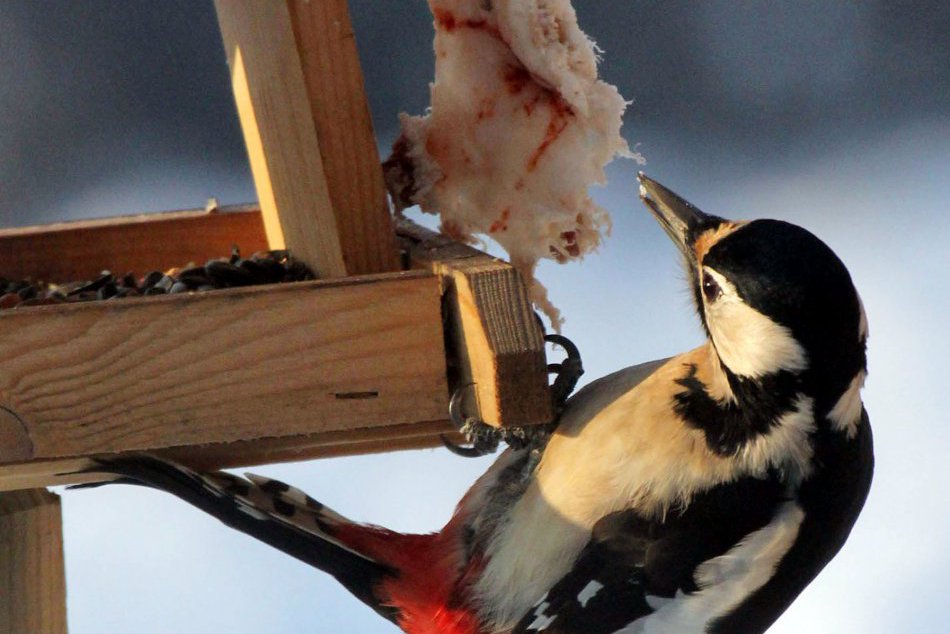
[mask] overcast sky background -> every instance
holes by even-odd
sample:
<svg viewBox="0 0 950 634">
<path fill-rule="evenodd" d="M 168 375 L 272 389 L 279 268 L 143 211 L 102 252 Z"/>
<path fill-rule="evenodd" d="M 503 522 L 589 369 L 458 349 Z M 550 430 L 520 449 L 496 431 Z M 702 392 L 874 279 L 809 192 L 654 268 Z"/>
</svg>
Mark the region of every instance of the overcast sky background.
<svg viewBox="0 0 950 634">
<path fill-rule="evenodd" d="M 631 100 L 624 135 L 647 159 L 646 171 L 708 212 L 736 218 L 774 217 L 802 224 L 823 238 L 846 261 L 865 302 L 871 330 L 866 404 L 876 433 L 877 471 L 869 501 L 846 547 L 770 632 L 939 634 L 950 630 L 945 581 L 950 562 L 949 430 L 945 406 L 950 219 L 950 4 L 943 2 L 606 2 L 574 0 L 582 27 L 605 51 L 601 74 Z M 86 0 L 82 2 L 2 0 L 0 9 L 0 225 L 27 225 L 63 219 L 202 206 L 210 195 L 230 204 L 255 199 L 211 2 L 184 0 Z M 63 504 L 71 633 L 391 633 L 395 629 L 339 589 L 328 577 L 219 525 L 167 495 L 124 487 L 65 493 Z M 681 352 L 702 340 L 674 249 L 636 198 L 634 163 L 613 164 L 609 184 L 594 195 L 614 216 L 614 232 L 602 250 L 579 265 L 543 265 L 539 275 L 568 319 L 564 332 L 580 346 L 590 379 L 634 363 Z M 439 449 L 264 467 L 255 470 L 292 482 L 348 516 L 404 530 L 433 531 L 448 519 L 455 502 L 491 459 L 463 460 Z M 397 112 L 420 113 L 428 103 L 427 84 L 432 75 L 431 20 L 423 0 L 353 0 L 351 5 L 378 136 L 384 146 L 393 139 Z"/>
</svg>

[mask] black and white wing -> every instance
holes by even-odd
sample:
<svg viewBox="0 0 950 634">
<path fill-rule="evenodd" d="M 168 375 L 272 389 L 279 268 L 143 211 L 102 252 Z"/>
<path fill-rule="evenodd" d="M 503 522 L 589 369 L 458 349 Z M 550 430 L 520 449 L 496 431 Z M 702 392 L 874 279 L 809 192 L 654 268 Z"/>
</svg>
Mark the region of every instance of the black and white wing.
<svg viewBox="0 0 950 634">
<path fill-rule="evenodd" d="M 513 630 L 513 634 L 533 634 L 540 631 L 549 634 L 578 633 L 600 634 L 617 631 L 636 618 L 652 613 L 652 608 L 648 602 L 644 569 L 649 540 L 633 533 L 624 545 L 593 539 L 588 543 L 569 574 L 562 578 L 522 620 Z M 629 517 L 619 514 L 608 518 L 612 523 L 623 524 Z"/>
<path fill-rule="evenodd" d="M 751 567 L 762 566 L 761 574 L 768 578 L 777 562 L 767 554 L 787 552 L 797 533 L 800 510 L 787 496 L 777 478 L 749 478 L 718 486 L 695 497 L 685 510 L 670 513 L 663 521 L 644 519 L 632 510 L 618 512 L 605 517 L 594 527 L 591 539 L 572 568 L 520 621 L 511 634 L 607 634 L 648 631 L 676 632 L 701 631 L 714 617 L 756 588 L 745 584 Z M 647 619 L 662 627 L 644 631 Z M 741 550 L 751 544 L 755 553 Z"/>
</svg>

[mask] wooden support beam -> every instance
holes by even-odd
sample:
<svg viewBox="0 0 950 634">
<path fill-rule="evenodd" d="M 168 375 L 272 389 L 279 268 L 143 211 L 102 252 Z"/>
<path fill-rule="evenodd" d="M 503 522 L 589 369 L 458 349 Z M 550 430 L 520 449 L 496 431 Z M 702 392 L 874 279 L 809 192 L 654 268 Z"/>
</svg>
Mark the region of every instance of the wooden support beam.
<svg viewBox="0 0 950 634">
<path fill-rule="evenodd" d="M 319 144 L 331 201 L 335 215 L 346 269 L 349 275 L 393 271 L 399 268 L 394 230 L 369 107 L 366 97 L 356 42 L 346 0 L 287 0 L 288 7 Z"/>
<path fill-rule="evenodd" d="M 441 278 L 446 302 L 449 331 L 450 359 L 456 360 L 456 377 L 450 376 L 450 383 L 458 385 L 473 384 L 477 407 L 470 403 L 466 412 L 477 413 L 483 421 L 496 425 L 518 426 L 548 423 L 554 416 L 547 378 L 543 334 L 527 296 L 525 284 L 519 273 L 507 263 L 406 221 L 396 227 L 416 266 L 429 268 Z"/>
<path fill-rule="evenodd" d="M 465 440 L 444 420 L 329 432 L 200 445 L 172 447 L 151 452 L 203 471 L 263 464 L 437 447 L 442 445 L 441 435 L 460 444 Z M 91 458 L 62 458 L 49 460 L 37 460 L 0 466 L 0 491 L 13 491 L 38 487 L 100 481 L 104 479 L 101 475 L 76 474 L 93 464 Z"/>
<path fill-rule="evenodd" d="M 274 248 L 289 248 L 323 278 L 393 270 L 398 268 L 393 234 L 356 53 L 344 0 L 323 0 L 314 3 L 267 0 L 216 0 L 215 4 L 231 71 L 233 87 L 269 242 Z"/>
<path fill-rule="evenodd" d="M 190 447 L 174 447 L 164 450 L 162 454 L 200 469 L 234 468 L 250 464 L 260 464 L 393 451 L 403 449 L 416 449 L 442 446 L 441 434 L 457 442 L 465 442 L 446 419 L 438 420 L 360 429 L 345 430 L 289 437 L 259 439 L 251 441 Z"/>
<path fill-rule="evenodd" d="M 210 258 L 228 256 L 232 245 L 238 245 L 246 256 L 267 247 L 258 205 L 243 205 L 222 208 L 214 211 L 196 210 L 144 214 L 102 219 L 77 221 L 30 227 L 0 229 L 0 275 L 9 279 L 31 278 L 57 282 L 91 279 L 106 269 L 120 275 L 130 271 L 142 275 L 151 270 L 162 270 L 191 263 L 202 264 Z"/>
<path fill-rule="evenodd" d="M 333 281 L 317 281 L 187 294 L 0 311 L 0 467 L 25 462 L 179 446 L 246 441 L 407 424 L 444 419 L 448 396 L 438 280 L 428 272 L 416 271 Z"/>
<path fill-rule="evenodd" d="M 59 497 L 43 489 L 0 493 L 0 634 L 23 634 L 27 633 L 66 634 L 65 585 L 61 512 Z"/>
<path fill-rule="evenodd" d="M 284 2 L 271 0 L 216 0 L 215 4 L 232 78 L 232 85 L 268 239 L 272 248 L 289 248 L 323 278 L 344 277 L 346 271 L 309 102 L 287 7 Z"/>
</svg>

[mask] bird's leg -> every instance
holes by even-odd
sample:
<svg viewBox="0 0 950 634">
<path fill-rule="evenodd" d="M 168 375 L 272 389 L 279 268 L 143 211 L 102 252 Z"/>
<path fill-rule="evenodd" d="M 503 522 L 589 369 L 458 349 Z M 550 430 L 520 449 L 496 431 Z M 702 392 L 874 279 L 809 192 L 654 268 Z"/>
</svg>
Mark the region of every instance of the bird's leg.
<svg viewBox="0 0 950 634">
<path fill-rule="evenodd" d="M 573 391 L 580 377 L 584 372 L 579 351 L 575 344 L 562 335 L 551 334 L 544 337 L 545 341 L 562 347 L 567 352 L 567 358 L 560 363 L 547 365 L 548 372 L 556 375 L 550 389 L 554 414 L 553 422 L 547 424 L 516 427 L 494 427 L 474 417 L 466 416 L 462 411 L 462 403 L 465 392 L 471 385 L 460 387 L 452 396 L 449 407 L 450 420 L 471 446 L 467 447 L 455 443 L 442 436 L 443 444 L 453 453 L 466 457 L 477 457 L 495 452 L 502 441 L 515 449 L 522 449 L 530 446 L 543 444 L 556 426 L 568 397 Z"/>
<path fill-rule="evenodd" d="M 550 387 L 555 417 L 555 421 L 559 418 L 568 398 L 573 391 L 579 379 L 584 373 L 583 365 L 579 351 L 575 344 L 567 338 L 558 334 L 549 334 L 544 337 L 545 342 L 551 343 L 562 347 L 567 354 L 567 358 L 560 363 L 548 364 L 548 372 L 556 375 L 553 383 Z"/>
</svg>

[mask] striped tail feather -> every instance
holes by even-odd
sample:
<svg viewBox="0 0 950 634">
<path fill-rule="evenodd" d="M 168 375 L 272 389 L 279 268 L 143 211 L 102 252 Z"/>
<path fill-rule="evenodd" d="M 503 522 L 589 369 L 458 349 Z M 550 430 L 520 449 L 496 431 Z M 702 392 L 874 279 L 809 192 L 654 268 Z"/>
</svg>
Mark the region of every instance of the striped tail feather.
<svg viewBox="0 0 950 634">
<path fill-rule="evenodd" d="M 394 569 L 344 544 L 333 536 L 335 527 L 344 527 L 351 524 L 347 519 L 321 504 L 300 490 L 279 481 L 251 474 L 245 478 L 221 471 L 200 473 L 177 464 L 148 455 L 136 455 L 96 459 L 97 464 L 85 472 L 114 474 L 120 478 L 111 482 L 74 485 L 69 488 L 89 488 L 115 483 L 136 484 L 168 492 L 224 523 L 334 577 L 355 596 L 388 620 L 397 622 L 398 610 L 383 603 L 376 591 L 382 581 L 397 574 Z"/>
</svg>

